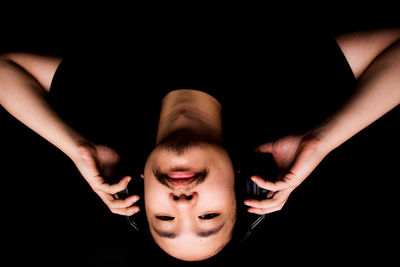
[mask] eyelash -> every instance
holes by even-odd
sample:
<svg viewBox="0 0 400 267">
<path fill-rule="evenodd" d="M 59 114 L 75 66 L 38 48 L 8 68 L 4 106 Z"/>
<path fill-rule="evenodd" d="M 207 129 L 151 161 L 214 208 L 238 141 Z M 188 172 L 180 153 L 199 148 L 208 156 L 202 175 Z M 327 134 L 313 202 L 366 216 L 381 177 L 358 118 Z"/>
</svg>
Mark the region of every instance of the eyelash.
<svg viewBox="0 0 400 267">
<path fill-rule="evenodd" d="M 206 214 L 198 217 L 201 219 L 204 220 L 209 220 L 214 218 L 220 215 L 216 213 L 209 213 L 211 214 Z M 164 221 L 169 221 L 174 220 L 174 217 L 168 216 L 156 216 L 157 219 Z"/>
<path fill-rule="evenodd" d="M 174 217 L 166 216 L 156 216 L 157 219 L 164 221 L 170 221 L 174 219 Z"/>
<path fill-rule="evenodd" d="M 214 218 L 220 215 L 216 213 L 209 213 L 211 214 L 202 215 L 204 216 L 199 216 L 200 219 L 209 220 Z"/>
</svg>

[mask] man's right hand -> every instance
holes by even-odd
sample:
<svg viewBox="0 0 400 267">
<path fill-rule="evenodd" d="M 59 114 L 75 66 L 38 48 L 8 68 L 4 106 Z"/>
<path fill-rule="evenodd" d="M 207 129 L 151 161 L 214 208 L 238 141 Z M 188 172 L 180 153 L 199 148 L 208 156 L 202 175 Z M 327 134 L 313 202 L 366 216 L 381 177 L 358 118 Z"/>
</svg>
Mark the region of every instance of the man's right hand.
<svg viewBox="0 0 400 267">
<path fill-rule="evenodd" d="M 133 206 L 134 203 L 139 200 L 139 195 L 133 195 L 123 199 L 119 199 L 117 193 L 125 189 L 132 177 L 128 176 L 123 177 L 118 183 L 110 184 L 107 182 L 106 177 L 110 177 L 114 175 L 115 169 L 120 160 L 118 153 L 108 146 L 88 143 L 89 144 L 84 143 L 78 147 L 76 155 L 72 159 L 79 171 L 89 184 L 94 191 L 103 201 L 113 213 L 128 216 L 134 215 L 135 213 L 139 212 L 139 206 Z"/>
</svg>

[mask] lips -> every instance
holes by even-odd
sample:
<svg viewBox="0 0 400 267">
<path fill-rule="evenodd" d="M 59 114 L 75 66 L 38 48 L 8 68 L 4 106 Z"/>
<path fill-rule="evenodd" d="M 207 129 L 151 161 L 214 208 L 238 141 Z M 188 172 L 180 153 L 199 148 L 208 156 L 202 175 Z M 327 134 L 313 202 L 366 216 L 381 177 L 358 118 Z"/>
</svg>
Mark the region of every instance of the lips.
<svg viewBox="0 0 400 267">
<path fill-rule="evenodd" d="M 178 172 L 173 172 L 167 173 L 168 177 L 172 179 L 188 179 L 193 177 L 196 176 L 197 173 L 196 172 L 184 171 L 176 171 Z"/>
<path fill-rule="evenodd" d="M 185 171 L 183 172 L 173 172 L 167 173 L 168 178 L 167 179 L 169 184 L 170 184 L 175 187 L 184 187 L 190 184 L 195 180 L 197 179 L 198 173 L 194 172 L 189 172 Z"/>
<path fill-rule="evenodd" d="M 169 172 L 162 172 L 158 169 L 153 169 L 153 173 L 155 177 L 161 184 L 170 188 L 187 187 L 191 184 L 195 186 L 204 182 L 209 173 L 208 169 L 203 169 L 198 171 L 184 170 L 172 170 Z"/>
</svg>

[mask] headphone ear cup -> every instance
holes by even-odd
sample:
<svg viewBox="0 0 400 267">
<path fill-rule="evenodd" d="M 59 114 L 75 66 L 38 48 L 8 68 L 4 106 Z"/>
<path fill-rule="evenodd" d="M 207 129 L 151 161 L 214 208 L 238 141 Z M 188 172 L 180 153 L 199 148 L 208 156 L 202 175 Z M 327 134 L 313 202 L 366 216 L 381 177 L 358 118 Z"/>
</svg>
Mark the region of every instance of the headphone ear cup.
<svg viewBox="0 0 400 267">
<path fill-rule="evenodd" d="M 261 200 L 266 198 L 269 191 L 269 190 L 264 189 L 259 187 L 256 183 L 249 178 L 246 178 L 246 195 L 248 199 L 256 199 Z"/>
<path fill-rule="evenodd" d="M 266 215 L 259 215 L 247 212 L 248 207 L 242 202 L 246 199 L 266 199 L 269 191 L 260 187 L 249 178 L 253 175 L 259 175 L 271 179 L 275 178 L 278 172 L 278 169 L 271 154 L 251 153 L 251 154 L 244 156 L 238 167 L 238 171 L 236 177 L 236 189 L 239 206 L 238 207 L 238 228 L 241 234 L 241 238 L 240 242 L 244 242 L 251 234 L 255 230 L 259 227 L 266 217 Z"/>
<path fill-rule="evenodd" d="M 124 216 L 128 222 L 129 227 L 136 232 L 142 232 L 142 230 L 146 228 L 147 222 L 144 205 L 144 179 L 141 177 L 142 169 L 133 167 L 131 163 L 137 161 L 137 159 L 132 158 L 127 155 L 122 154 L 120 162 L 116 169 L 114 176 L 117 177 L 123 177 L 129 174 L 132 178 L 128 185 L 126 189 L 118 192 L 118 198 L 123 199 L 133 195 L 137 195 L 141 198 L 133 205 L 139 207 L 140 211 L 132 216 Z"/>
<path fill-rule="evenodd" d="M 135 214 L 131 216 L 125 216 L 129 224 L 133 230 L 138 231 L 142 230 L 146 224 L 146 218 L 144 204 L 144 183 L 142 178 L 139 178 L 139 176 L 136 176 L 132 178 L 132 179 L 125 190 L 118 192 L 118 196 L 122 199 L 124 199 L 132 195 L 139 195 L 140 199 L 133 205 L 140 207 L 140 212 Z"/>
<path fill-rule="evenodd" d="M 136 177 L 132 179 L 128 186 L 129 195 L 139 195 L 140 199 L 134 204 L 136 205 L 140 208 L 140 212 L 131 216 L 127 216 L 127 220 L 134 230 L 139 231 L 143 229 L 147 222 L 146 219 L 144 203 L 144 183 L 143 179 L 138 176 L 136 176 Z"/>
</svg>

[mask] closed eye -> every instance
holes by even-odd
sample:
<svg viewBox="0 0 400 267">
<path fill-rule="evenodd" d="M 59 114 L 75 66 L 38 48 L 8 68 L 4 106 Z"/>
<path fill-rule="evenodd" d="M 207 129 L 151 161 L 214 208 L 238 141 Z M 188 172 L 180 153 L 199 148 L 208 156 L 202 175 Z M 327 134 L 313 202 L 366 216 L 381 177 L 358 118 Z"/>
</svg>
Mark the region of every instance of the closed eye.
<svg viewBox="0 0 400 267">
<path fill-rule="evenodd" d="M 159 220 L 165 221 L 169 221 L 174 220 L 174 217 L 168 216 L 157 216 L 155 217 Z"/>
<path fill-rule="evenodd" d="M 217 213 L 208 213 L 210 214 L 206 214 L 198 217 L 199 219 L 208 220 L 215 218 L 216 217 L 220 215 Z"/>
</svg>

